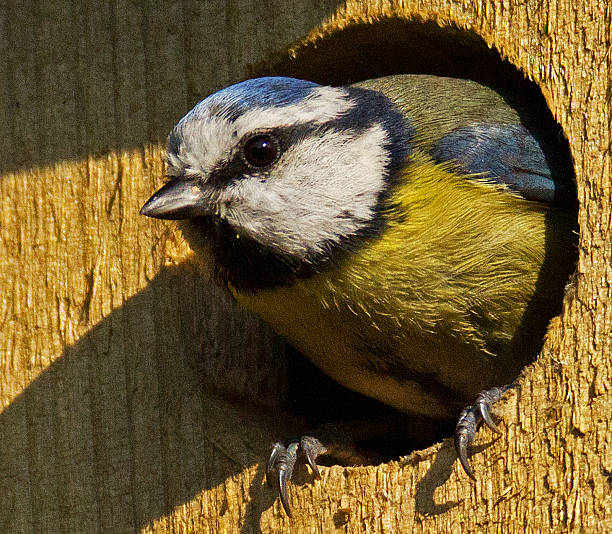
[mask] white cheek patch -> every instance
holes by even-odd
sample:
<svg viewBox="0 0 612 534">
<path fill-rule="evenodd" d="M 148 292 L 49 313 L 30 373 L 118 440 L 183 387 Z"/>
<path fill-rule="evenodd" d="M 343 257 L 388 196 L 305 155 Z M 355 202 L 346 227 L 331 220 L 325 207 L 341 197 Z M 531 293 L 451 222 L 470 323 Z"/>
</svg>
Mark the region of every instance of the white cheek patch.
<svg viewBox="0 0 612 534">
<path fill-rule="evenodd" d="M 204 176 L 230 156 L 237 143 L 248 133 L 279 127 L 289 127 L 309 123 L 320 124 L 336 119 L 351 109 L 353 104 L 343 89 L 328 87 L 314 87 L 307 97 L 293 104 L 265 109 L 256 107 L 243 113 L 233 122 L 224 117 L 216 105 L 217 114 L 211 116 L 205 99 L 178 124 L 174 134 L 180 140 L 178 153 L 168 152 L 169 175 L 174 176 L 200 174 Z M 229 109 L 232 102 L 228 102 Z"/>
<path fill-rule="evenodd" d="M 331 243 L 336 243 L 360 230 L 374 217 L 379 195 L 385 188 L 385 170 L 389 157 L 384 147 L 387 140 L 386 131 L 379 125 L 374 125 L 360 134 L 349 131 L 327 131 L 321 135 L 307 138 L 294 145 L 284 154 L 266 182 L 250 179 L 243 180 L 236 185 L 236 201 L 230 209 L 228 219 L 240 226 L 253 238 L 302 259 L 321 252 Z"/>
</svg>

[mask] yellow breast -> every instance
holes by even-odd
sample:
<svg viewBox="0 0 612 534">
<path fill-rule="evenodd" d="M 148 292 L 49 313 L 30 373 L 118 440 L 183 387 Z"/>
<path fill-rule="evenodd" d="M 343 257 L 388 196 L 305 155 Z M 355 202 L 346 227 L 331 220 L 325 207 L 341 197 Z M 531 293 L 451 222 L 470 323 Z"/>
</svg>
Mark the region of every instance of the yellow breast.
<svg viewBox="0 0 612 534">
<path fill-rule="evenodd" d="M 499 187 L 452 174 L 448 166 L 436 165 L 427 156 L 416 154 L 388 203 L 384 216 L 388 224 L 383 234 L 346 255 L 331 268 L 289 286 L 249 293 L 231 289 L 237 301 L 263 318 L 332 378 L 348 387 L 406 411 L 438 417 L 454 416 L 457 406 L 483 388 L 511 380 L 524 362 L 516 353 L 515 337 L 527 310 L 548 306 L 552 293 L 545 288 L 536 290 L 536 284 L 548 275 L 541 275 L 549 246 L 554 250 L 557 233 L 551 235 L 549 223 L 555 212 L 538 203 L 528 202 Z M 560 235 L 568 234 L 569 219 L 555 220 Z"/>
</svg>

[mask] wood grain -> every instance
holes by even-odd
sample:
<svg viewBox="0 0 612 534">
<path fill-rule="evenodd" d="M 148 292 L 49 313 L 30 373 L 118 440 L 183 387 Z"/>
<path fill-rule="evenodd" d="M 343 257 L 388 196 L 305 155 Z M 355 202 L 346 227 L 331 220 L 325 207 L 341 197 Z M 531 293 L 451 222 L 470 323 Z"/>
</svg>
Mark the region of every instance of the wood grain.
<svg viewBox="0 0 612 534">
<path fill-rule="evenodd" d="M 106 2 L 23 2 L 8 0 L 0 11 L 0 223 L 0 527 L 1 533 L 186 532 L 604 532 L 612 530 L 611 334 L 612 328 L 611 10 L 606 0 L 493 0 L 317 1 L 273 0 Z M 163 180 L 164 139 L 172 125 L 200 98 L 230 83 L 261 72 L 311 73 L 311 77 L 369 78 L 385 69 L 419 69 L 480 76 L 499 60 L 489 46 L 537 82 L 570 143 L 580 203 L 579 262 L 561 316 L 553 320 L 542 355 L 522 374 L 520 394 L 514 393 L 498 407 L 505 422 L 500 440 L 482 430 L 472 462 L 479 477 L 474 485 L 459 471 L 448 440 L 402 459 L 375 466 L 323 468 L 321 482 L 305 477 L 290 489 L 295 517 L 286 519 L 272 490 L 263 484 L 263 464 L 270 442 L 293 425 L 283 411 L 290 396 L 284 344 L 260 322 L 238 309 L 223 293 L 201 277 L 175 226 L 138 217 L 139 207 Z M 492 71 L 506 80 L 507 66 Z"/>
</svg>

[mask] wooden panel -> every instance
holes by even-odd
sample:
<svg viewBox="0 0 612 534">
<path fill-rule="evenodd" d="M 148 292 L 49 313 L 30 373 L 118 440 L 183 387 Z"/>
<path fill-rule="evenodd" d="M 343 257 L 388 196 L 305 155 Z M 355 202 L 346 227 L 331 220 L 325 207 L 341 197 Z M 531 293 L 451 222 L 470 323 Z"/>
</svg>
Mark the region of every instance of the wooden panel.
<svg viewBox="0 0 612 534">
<path fill-rule="evenodd" d="M 480 532 L 607 531 L 612 526 L 611 345 L 612 318 L 611 157 L 610 8 L 605 0 L 510 1 L 337 1 L 253 0 L 161 2 L 23 2 L 9 0 L 0 12 L 0 247 L 0 531 L 9 533 L 102 532 Z M 398 461 L 371 467 L 323 468 L 323 480 L 292 487 L 293 520 L 282 515 L 273 491 L 263 484 L 263 462 L 271 440 L 290 428 L 281 410 L 289 396 L 284 344 L 263 325 L 239 309 L 200 275 L 175 226 L 138 217 L 139 206 L 163 180 L 164 139 L 172 125 L 202 96 L 252 73 L 324 71 L 321 75 L 362 70 L 364 79 L 378 71 L 377 48 L 361 65 L 348 55 L 346 32 L 356 30 L 356 40 L 377 34 L 376 47 L 398 40 L 395 55 L 418 56 L 444 64 L 445 53 L 419 50 L 419 41 L 400 33 L 413 18 L 473 31 L 539 83 L 551 109 L 569 138 L 578 185 L 580 237 L 577 275 L 561 317 L 554 320 L 541 358 L 524 372 L 521 396 L 513 395 L 500 407 L 505 423 L 503 436 L 472 459 L 480 478 L 472 485 L 457 468 L 449 441 Z M 482 431 L 478 444 L 490 445 L 492 434 Z M 454 36 L 438 45 L 451 53 Z"/>
</svg>

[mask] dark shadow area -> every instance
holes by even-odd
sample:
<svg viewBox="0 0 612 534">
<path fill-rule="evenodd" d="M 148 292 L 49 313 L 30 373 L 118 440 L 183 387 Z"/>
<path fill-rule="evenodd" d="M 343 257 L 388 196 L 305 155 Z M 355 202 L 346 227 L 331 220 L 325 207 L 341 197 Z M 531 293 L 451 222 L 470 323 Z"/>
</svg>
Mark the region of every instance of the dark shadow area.
<svg viewBox="0 0 612 534">
<path fill-rule="evenodd" d="M 49 530 L 67 532 L 138 531 L 192 499 L 205 488 L 215 487 L 252 464 L 265 460 L 272 439 L 279 434 L 278 427 L 291 428 L 290 415 L 283 416 L 279 407 L 285 400 L 284 344 L 247 314 L 238 311 L 189 264 L 162 270 L 148 286 L 106 317 L 29 384 L 0 415 L 0 532 L 40 532 Z M 260 485 L 260 476 L 253 489 L 253 502 L 268 508 L 277 495 Z M 233 335 L 243 341 L 223 344 L 209 342 L 211 336 Z"/>
<path fill-rule="evenodd" d="M 431 467 L 427 473 L 418 483 L 415 496 L 415 511 L 422 516 L 433 516 L 444 513 L 449 510 L 457 506 L 460 503 L 454 501 L 441 503 L 436 503 L 434 497 L 435 490 L 440 487 L 449 479 L 456 456 L 451 440 L 447 440 L 442 445 Z"/>
<path fill-rule="evenodd" d="M 249 63 L 260 60 L 308 32 L 338 7 L 339 0 L 316 0 L 296 17 L 284 0 L 269 0 L 263 9 L 259 2 L 188 1 L 179 3 L 156 0 L 146 2 L 78 2 L 62 0 L 42 4 L 2 1 L 0 44 L 2 59 L 0 70 L 0 173 L 55 164 L 63 161 L 103 156 L 106 152 L 137 149 L 149 143 L 164 143 L 171 128 L 196 102 L 222 86 L 234 83 L 244 76 Z"/>
<path fill-rule="evenodd" d="M 488 47 L 482 38 L 475 32 L 448 26 L 442 27 L 435 22 L 389 18 L 366 24 L 354 24 L 332 34 L 321 36 L 317 41 L 298 45 L 291 55 L 280 56 L 265 64 L 258 65 L 253 68 L 253 75 L 271 74 L 293 76 L 331 85 L 341 85 L 371 78 L 400 73 L 418 73 L 467 78 L 489 85 L 524 90 L 524 76 L 510 63 L 501 59 L 497 51 Z"/>
<path fill-rule="evenodd" d="M 434 496 L 435 490 L 445 484 L 450 477 L 453 470 L 453 466 L 457 459 L 453 443 L 451 439 L 446 439 L 442 443 L 438 452 L 435 457 L 434 461 L 426 474 L 417 484 L 415 496 L 415 511 L 423 517 L 429 517 L 442 514 L 457 506 L 460 502 L 450 501 L 437 503 Z M 487 449 L 493 442 L 488 442 L 471 447 L 471 455 L 478 454 Z M 417 453 L 414 458 L 408 458 L 404 465 L 416 465 L 421 459 Z M 474 484 L 465 474 L 465 484 Z"/>
<path fill-rule="evenodd" d="M 380 402 L 343 387 L 327 376 L 292 347 L 288 347 L 288 401 L 285 409 L 305 422 L 308 432 L 318 437 L 344 438 L 349 446 L 354 447 L 368 465 L 391 460 L 417 449 L 425 448 L 449 435 L 454 427 L 455 421 L 435 420 L 412 414 L 405 414 Z M 333 465 L 336 459 L 332 457 L 320 457 L 320 465 Z M 295 440 L 301 436 L 283 436 L 283 441 L 290 439 Z"/>
</svg>

